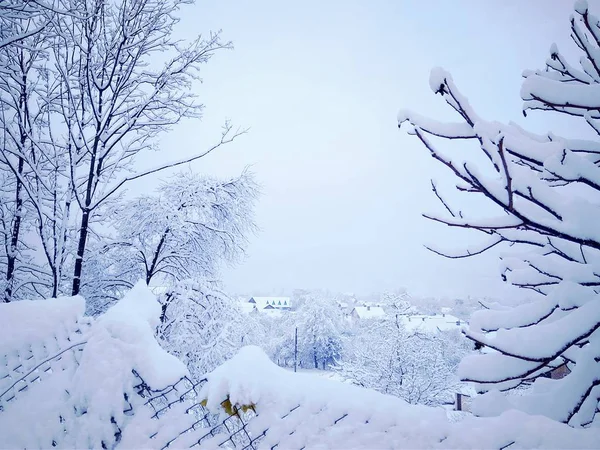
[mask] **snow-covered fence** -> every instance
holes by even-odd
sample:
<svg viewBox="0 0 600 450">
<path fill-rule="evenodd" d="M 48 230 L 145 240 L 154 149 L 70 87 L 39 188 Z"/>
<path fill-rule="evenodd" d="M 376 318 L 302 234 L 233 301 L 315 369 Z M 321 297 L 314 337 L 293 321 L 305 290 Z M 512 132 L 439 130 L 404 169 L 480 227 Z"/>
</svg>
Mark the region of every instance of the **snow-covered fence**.
<svg viewBox="0 0 600 450">
<path fill-rule="evenodd" d="M 208 380 L 193 382 L 181 362 L 161 349 L 152 334 L 162 310 L 153 295 L 142 285 L 137 285 L 127 296 L 96 320 L 84 317 L 85 301 L 80 297 L 0 304 L 0 448 L 143 448 L 230 447 L 254 449 L 256 440 L 245 428 L 254 414 L 252 407 L 239 409 L 231 405 L 224 396 L 219 408 L 210 410 L 202 404 L 199 392 Z"/>
<path fill-rule="evenodd" d="M 89 320 L 83 316 L 85 305 L 83 299 L 77 297 L 70 299 L 53 299 L 42 302 L 22 302 L 3 305 L 0 314 L 0 413 L 4 410 L 9 402 L 17 399 L 35 383 L 39 384 L 54 374 L 62 372 L 77 364 L 85 342 L 83 336 L 90 326 Z"/>
<path fill-rule="evenodd" d="M 213 447 L 251 449 L 257 449 L 260 439 L 264 436 L 264 432 L 253 436 L 248 429 L 248 424 L 256 415 L 253 405 L 246 407 L 240 407 L 231 404 L 227 396 L 220 404 L 220 411 L 212 411 L 208 409 L 200 394 L 202 388 L 207 382 L 206 378 L 196 382 L 185 376 L 173 384 L 160 391 L 154 391 L 135 373 L 140 383 L 135 386 L 139 396 L 147 399 L 145 405 L 152 409 L 151 419 L 160 420 L 168 417 L 170 413 L 183 409 L 188 417 L 192 419 L 181 426 L 165 432 L 160 436 L 155 432 L 147 436 L 149 447 L 165 449 L 170 448 Z"/>
<path fill-rule="evenodd" d="M 278 367 L 258 347 L 245 347 L 234 357 L 199 381 L 191 379 L 182 363 L 159 347 L 153 333 L 161 313 L 160 306 L 145 286 L 137 284 L 128 295 L 99 318 L 92 321 L 83 316 L 85 304 L 81 298 L 9 303 L 0 306 L 0 448 L 127 448 L 163 449 L 186 448 L 286 449 L 321 448 L 544 448 L 596 448 L 600 439 L 600 429 L 577 430 L 543 417 L 534 417 L 515 410 L 493 418 L 468 417 L 457 423 L 450 423 L 443 409 L 408 404 L 399 398 L 309 374 L 292 373 Z"/>
</svg>

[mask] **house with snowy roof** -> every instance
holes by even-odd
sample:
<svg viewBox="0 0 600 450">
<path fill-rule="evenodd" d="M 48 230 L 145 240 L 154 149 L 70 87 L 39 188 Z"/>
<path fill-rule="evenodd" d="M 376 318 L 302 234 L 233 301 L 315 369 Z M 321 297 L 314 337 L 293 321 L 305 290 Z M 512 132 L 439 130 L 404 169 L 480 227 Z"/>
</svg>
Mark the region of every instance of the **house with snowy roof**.
<svg viewBox="0 0 600 450">
<path fill-rule="evenodd" d="M 467 325 L 467 322 L 449 314 L 437 314 L 435 315 L 408 315 L 399 317 L 405 328 L 409 331 L 416 331 L 433 333 L 441 331 L 461 330 L 463 326 Z"/>
<path fill-rule="evenodd" d="M 248 303 L 256 305 L 257 310 L 268 310 L 272 309 L 285 310 L 290 309 L 292 305 L 291 297 L 251 297 L 248 301 Z"/>
<path fill-rule="evenodd" d="M 356 320 L 373 319 L 378 319 L 385 318 L 386 314 L 383 308 L 379 306 L 358 306 L 353 308 L 350 315 L 352 319 Z"/>
</svg>

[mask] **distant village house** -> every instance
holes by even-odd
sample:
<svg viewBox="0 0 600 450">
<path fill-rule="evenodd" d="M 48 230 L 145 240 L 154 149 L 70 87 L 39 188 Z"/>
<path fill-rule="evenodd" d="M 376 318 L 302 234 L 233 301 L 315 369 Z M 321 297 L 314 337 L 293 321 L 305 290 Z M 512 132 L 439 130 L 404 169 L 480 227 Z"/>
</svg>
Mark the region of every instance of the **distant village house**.
<svg viewBox="0 0 600 450">
<path fill-rule="evenodd" d="M 255 305 L 257 310 L 271 310 L 275 309 L 280 310 L 286 310 L 291 308 L 292 304 L 290 297 L 251 297 L 248 302 Z"/>
<path fill-rule="evenodd" d="M 353 308 L 351 312 L 351 317 L 356 320 L 367 319 L 373 319 L 382 318 L 386 316 L 386 314 L 382 307 L 378 306 L 358 306 Z"/>
</svg>

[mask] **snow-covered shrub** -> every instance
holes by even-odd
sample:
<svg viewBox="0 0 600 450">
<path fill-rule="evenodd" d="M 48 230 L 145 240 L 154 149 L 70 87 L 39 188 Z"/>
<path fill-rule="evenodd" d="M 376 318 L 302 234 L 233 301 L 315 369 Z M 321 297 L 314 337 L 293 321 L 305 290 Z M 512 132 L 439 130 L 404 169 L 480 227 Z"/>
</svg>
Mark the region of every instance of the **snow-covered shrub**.
<svg viewBox="0 0 600 450">
<path fill-rule="evenodd" d="M 538 135 L 525 131 L 514 123 L 504 124 L 482 119 L 455 85 L 450 74 L 440 68 L 431 72 L 430 85 L 434 92 L 441 95 L 459 117 L 459 123 L 442 123 L 405 111 L 399 112 L 399 124 L 408 123 L 410 133 L 416 136 L 435 159 L 448 168 L 457 178 L 457 191 L 486 200 L 498 211 L 494 217 L 482 219 L 479 211 L 454 208 L 433 183 L 433 190 L 444 206 L 446 216 L 428 215 L 431 219 L 453 227 L 473 229 L 487 238 L 479 247 L 469 248 L 463 253 L 436 251 L 452 258 L 474 256 L 496 246 L 507 245 L 511 250 L 502 254 L 503 268 L 502 277 L 511 284 L 540 294 L 536 301 L 508 310 L 485 310 L 473 316 L 467 336 L 496 352 L 466 357 L 460 368 L 461 378 L 475 382 L 479 390 L 510 389 L 546 374 L 554 367 L 566 363 L 571 372 L 561 380 L 542 380 L 533 395 L 520 398 L 519 406 L 529 412 L 544 415 L 575 426 L 589 424 L 597 413 L 600 390 L 600 230 L 600 146 L 599 140 L 571 139 L 552 134 Z M 589 10 L 586 1 L 579 0 L 571 20 L 571 35 L 582 54 L 578 64 L 572 66 L 554 44 L 544 70 L 525 72 L 521 95 L 525 102 L 524 110 L 552 111 L 578 118 L 587 123 L 596 138 L 600 133 L 600 22 Z M 469 144 L 479 151 L 474 154 L 463 148 Z M 449 141 L 462 144 L 461 148 L 450 146 Z"/>
</svg>

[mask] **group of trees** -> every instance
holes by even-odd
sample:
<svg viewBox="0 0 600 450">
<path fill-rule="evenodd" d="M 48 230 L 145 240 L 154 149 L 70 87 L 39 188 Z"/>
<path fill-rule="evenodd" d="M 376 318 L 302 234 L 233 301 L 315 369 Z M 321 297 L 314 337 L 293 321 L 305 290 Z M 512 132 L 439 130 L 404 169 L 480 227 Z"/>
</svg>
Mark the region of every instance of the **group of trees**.
<svg viewBox="0 0 600 450">
<path fill-rule="evenodd" d="M 495 351 L 465 359 L 459 370 L 463 379 L 475 382 L 480 391 L 513 389 L 535 378 L 534 395 L 519 398 L 518 406 L 529 412 L 541 414 L 575 426 L 590 425 L 598 411 L 600 393 L 600 181 L 600 20 L 591 13 L 586 1 L 578 1 L 570 21 L 571 38 L 580 52 L 578 64 L 572 64 L 554 44 L 543 70 L 525 72 L 521 92 L 525 112 L 535 110 L 555 113 L 586 123 L 593 138 L 566 138 L 550 133 L 543 135 L 531 133 L 512 123 L 507 125 L 482 119 L 456 86 L 449 73 L 437 68 L 431 73 L 430 85 L 458 115 L 458 123 L 440 123 L 409 112 L 400 112 L 399 124 L 406 123 L 435 160 L 447 167 L 457 180 L 456 188 L 467 196 L 483 198 L 496 208 L 498 215 L 482 220 L 467 210 L 455 208 L 435 186 L 433 190 L 443 205 L 446 215 L 427 217 L 448 226 L 475 230 L 487 239 L 479 246 L 461 254 L 435 251 L 451 258 L 469 257 L 504 245 L 502 278 L 512 285 L 538 293 L 538 300 L 509 310 L 484 310 L 473 317 L 467 337 Z M 567 364 L 570 373 L 560 381 L 541 379 L 552 367 Z M 448 141 L 470 145 L 479 150 L 478 154 L 455 150 Z"/>
<path fill-rule="evenodd" d="M 158 137 L 184 118 L 200 119 L 203 108 L 192 88 L 202 66 L 219 50 L 232 47 L 216 33 L 185 43 L 172 38 L 179 8 L 189 0 L 11 0 L 0 3 L 0 218 L 0 260 L 2 300 L 84 294 L 95 313 L 140 278 L 163 283 L 202 276 L 213 276 L 221 261 L 235 258 L 245 246 L 246 236 L 253 229 L 252 210 L 258 189 L 249 173 L 227 180 L 217 180 L 188 173 L 173 174 L 154 194 L 132 199 L 126 197 L 124 189 L 132 182 L 199 159 L 244 133 L 226 123 L 216 143 L 208 149 L 192 149 L 186 159 L 167 163 L 145 171 L 136 170 L 136 161 L 158 149 Z"/>
<path fill-rule="evenodd" d="M 292 311 L 242 311 L 239 301 L 232 299 L 219 288 L 218 283 L 203 280 L 179 282 L 160 296 L 163 312 L 157 334 L 159 341 L 163 347 L 186 363 L 191 374 L 199 379 L 230 358 L 244 345 L 260 346 L 274 362 L 283 367 L 334 372 L 348 382 L 400 397 L 413 404 L 439 405 L 452 402 L 461 385 L 455 371 L 462 357 L 473 350 L 473 345 L 458 332 L 408 332 L 399 318 L 404 315 L 418 312 L 405 296 L 395 293 L 383 293 L 380 300 L 388 312 L 385 318 L 350 321 L 347 308 L 339 307 L 341 295 L 322 291 L 301 291 L 292 299 Z"/>
<path fill-rule="evenodd" d="M 271 315 L 263 312 L 252 313 L 246 316 L 255 333 L 250 338 L 256 341 L 248 342 L 262 347 L 272 360 L 281 366 L 291 368 L 296 364 L 300 369 L 318 369 L 330 371 L 351 383 L 400 397 L 413 404 L 437 405 L 452 402 L 460 384 L 456 374 L 456 368 L 462 357 L 473 350 L 473 345 L 458 332 L 445 332 L 425 333 L 407 331 L 400 319 L 401 316 L 419 312 L 405 294 L 384 292 L 377 303 L 382 305 L 387 313 L 385 318 L 350 320 L 348 316 L 349 308 L 340 306 L 344 299 L 343 295 L 321 291 L 301 291 L 293 300 L 294 310 Z"/>
<path fill-rule="evenodd" d="M 447 403 L 453 403 L 455 395 L 461 389 L 456 370 L 461 359 L 473 350 L 473 346 L 457 331 L 440 331 L 436 333 L 408 332 L 399 320 L 399 316 L 389 316 L 382 320 L 360 322 L 355 325 L 352 339 L 348 340 L 345 358 L 340 361 L 337 369 L 342 376 L 358 385 L 400 397 L 412 404 L 437 405 Z"/>
<path fill-rule="evenodd" d="M 267 337 L 264 341 L 270 341 L 266 350 L 273 360 L 283 366 L 292 367 L 295 363 L 301 368 L 329 369 L 342 355 L 344 338 L 347 332 L 347 328 L 342 311 L 338 307 L 333 297 L 322 291 L 308 291 L 301 298 L 293 299 L 294 311 L 277 316 L 271 316 L 263 314 L 259 316 Z"/>
</svg>

